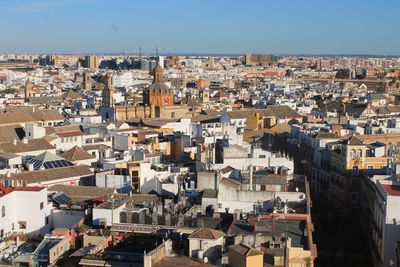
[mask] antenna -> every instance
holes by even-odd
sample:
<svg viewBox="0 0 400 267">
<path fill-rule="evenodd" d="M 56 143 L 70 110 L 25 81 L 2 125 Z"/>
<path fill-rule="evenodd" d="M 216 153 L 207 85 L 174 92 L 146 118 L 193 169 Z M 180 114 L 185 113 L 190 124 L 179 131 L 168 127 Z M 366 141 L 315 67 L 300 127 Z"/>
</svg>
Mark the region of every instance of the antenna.
<svg viewBox="0 0 400 267">
<path fill-rule="evenodd" d="M 139 50 L 139 59 L 141 59 L 142 49 L 142 45 L 140 45 Z"/>
<path fill-rule="evenodd" d="M 157 46 L 156 48 L 156 56 L 158 59 L 159 55 L 159 51 Z"/>
</svg>

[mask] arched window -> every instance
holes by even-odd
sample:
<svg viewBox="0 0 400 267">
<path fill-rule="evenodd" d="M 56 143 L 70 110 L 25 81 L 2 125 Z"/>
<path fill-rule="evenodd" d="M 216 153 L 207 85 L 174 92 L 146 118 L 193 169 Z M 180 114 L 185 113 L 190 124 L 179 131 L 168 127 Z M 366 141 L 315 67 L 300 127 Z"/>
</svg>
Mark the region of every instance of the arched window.
<svg viewBox="0 0 400 267">
<path fill-rule="evenodd" d="M 6 212 L 5 207 L 3 204 L 1 211 L 2 217 L 5 217 L 6 216 Z"/>
</svg>

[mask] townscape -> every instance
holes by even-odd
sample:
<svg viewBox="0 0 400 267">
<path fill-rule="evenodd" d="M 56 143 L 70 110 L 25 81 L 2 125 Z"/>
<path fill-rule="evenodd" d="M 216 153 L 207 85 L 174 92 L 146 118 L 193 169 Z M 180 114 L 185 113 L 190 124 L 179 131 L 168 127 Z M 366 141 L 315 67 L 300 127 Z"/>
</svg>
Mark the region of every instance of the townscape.
<svg viewBox="0 0 400 267">
<path fill-rule="evenodd" d="M 195 56 L 159 55 L 156 50 L 154 54 L 120 55 L 58 55 L 0 54 L 0 261 L 2 265 L 29 266 L 315 266 L 386 266 L 399 264 L 400 218 L 399 148 L 400 140 L 400 62 L 398 58 L 362 57 L 282 56 L 266 54 L 251 54 L 232 56 Z"/>
</svg>

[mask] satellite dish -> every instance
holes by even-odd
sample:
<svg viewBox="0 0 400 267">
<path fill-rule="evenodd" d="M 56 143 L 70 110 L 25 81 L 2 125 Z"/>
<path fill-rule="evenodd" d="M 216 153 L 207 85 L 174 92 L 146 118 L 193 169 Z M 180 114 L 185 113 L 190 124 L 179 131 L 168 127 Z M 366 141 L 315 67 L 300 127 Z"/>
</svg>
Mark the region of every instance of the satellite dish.
<svg viewBox="0 0 400 267">
<path fill-rule="evenodd" d="M 204 263 L 208 263 L 208 257 L 204 257 L 203 259 Z"/>
</svg>

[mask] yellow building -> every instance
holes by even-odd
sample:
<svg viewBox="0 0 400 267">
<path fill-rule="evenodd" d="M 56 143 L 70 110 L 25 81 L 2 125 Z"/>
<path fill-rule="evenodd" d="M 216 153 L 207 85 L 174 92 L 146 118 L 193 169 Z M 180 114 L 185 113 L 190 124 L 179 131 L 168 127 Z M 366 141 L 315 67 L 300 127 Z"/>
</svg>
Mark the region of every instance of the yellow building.
<svg viewBox="0 0 400 267">
<path fill-rule="evenodd" d="M 229 246 L 229 265 L 233 267 L 263 267 L 263 258 L 264 256 L 262 252 L 260 252 L 249 246 L 244 244 L 235 244 L 237 245 L 233 245 Z"/>
<path fill-rule="evenodd" d="M 357 137 L 353 136 L 353 137 L 349 139 L 346 149 L 346 170 L 351 170 L 374 169 L 381 169 L 387 166 L 388 159 L 386 155 L 386 147 L 384 143 L 376 142 L 371 144 L 367 144 L 363 141 Z"/>
</svg>

